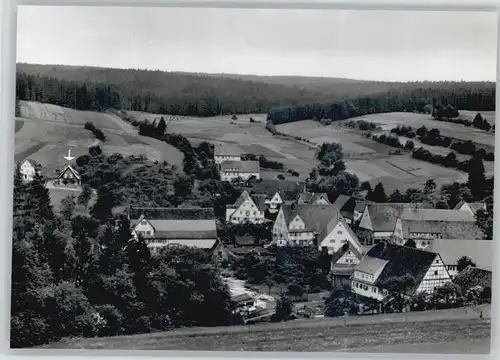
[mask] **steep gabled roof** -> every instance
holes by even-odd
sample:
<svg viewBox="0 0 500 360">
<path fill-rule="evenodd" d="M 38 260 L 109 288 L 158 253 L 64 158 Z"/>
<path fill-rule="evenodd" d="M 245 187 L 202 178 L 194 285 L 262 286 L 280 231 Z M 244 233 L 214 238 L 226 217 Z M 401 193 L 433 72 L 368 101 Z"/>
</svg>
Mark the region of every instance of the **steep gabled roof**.
<svg viewBox="0 0 500 360">
<path fill-rule="evenodd" d="M 260 165 L 259 161 L 226 161 L 221 164 L 221 172 L 229 172 L 250 173 L 260 173 Z"/>
<path fill-rule="evenodd" d="M 66 165 L 62 172 L 59 174 L 58 178 L 60 178 L 68 171 L 70 171 L 75 178 L 80 179 L 80 175 L 79 175 L 78 171 L 75 170 L 70 164 Z"/>
<path fill-rule="evenodd" d="M 411 221 L 405 220 L 402 222 L 403 228 L 403 237 L 407 239 L 416 237 L 409 235 L 412 233 L 440 233 L 442 238 L 453 239 L 479 239 L 483 237 L 483 231 L 473 222 L 457 222 L 435 221 Z"/>
<path fill-rule="evenodd" d="M 239 197 L 237 199 L 234 204 L 226 206 L 229 208 L 238 209 L 250 196 L 247 190 L 243 190 Z"/>
<path fill-rule="evenodd" d="M 22 163 L 27 162 L 36 169 L 36 168 L 40 168 L 41 166 L 41 164 L 36 161 L 32 159 L 27 158 L 27 159 L 24 160 L 21 164 L 22 166 Z"/>
<path fill-rule="evenodd" d="M 266 206 L 265 201 L 267 197 L 265 194 L 254 194 L 250 195 L 252 199 L 259 211 L 264 211 L 266 210 Z"/>
<path fill-rule="evenodd" d="M 291 204 L 292 205 L 284 204 L 281 208 L 285 217 L 285 220 L 288 226 L 293 219 L 298 215 L 305 224 L 305 230 L 312 231 L 318 234 L 320 234 L 332 219 L 338 219 L 340 215 L 337 208 L 332 204 L 327 205 Z"/>
<path fill-rule="evenodd" d="M 392 277 L 400 277 L 406 274 L 412 276 L 415 280 L 415 286 L 412 290 L 416 289 L 422 280 L 438 254 L 429 251 L 421 250 L 410 247 L 401 246 L 384 242 L 381 242 L 370 249 L 366 255 L 366 257 L 374 258 L 383 261 L 388 261 L 375 283 L 378 286 L 382 288 L 385 281 Z"/>
<path fill-rule="evenodd" d="M 357 236 L 346 222 L 344 218 L 337 212 L 335 216 L 334 215 L 321 232 L 318 237 L 319 242 L 323 241 L 334 229 L 340 222 L 344 227 L 352 239 L 355 244 L 351 244 L 357 246 L 357 248 L 363 248 Z M 360 255 L 360 253 L 356 248 L 356 253 Z"/>
<path fill-rule="evenodd" d="M 303 192 L 299 195 L 298 202 L 301 203 L 308 204 L 312 204 L 316 202 L 320 197 L 324 197 L 329 203 L 328 197 L 326 193 L 315 193 L 307 192 Z"/>
<path fill-rule="evenodd" d="M 406 208 L 402 211 L 401 216 L 402 220 L 419 221 L 423 221 L 456 222 L 474 222 L 475 220 L 474 215 L 469 212 L 457 210 L 431 209 L 412 209 Z"/>
<path fill-rule="evenodd" d="M 243 152 L 236 144 L 226 143 L 218 143 L 214 144 L 214 155 L 217 156 L 241 156 Z"/>
<path fill-rule="evenodd" d="M 296 182 L 288 180 L 271 180 L 263 179 L 257 181 L 253 184 L 251 188 L 248 188 L 249 193 L 254 194 L 264 194 L 271 198 L 279 191 L 281 198 L 285 197 L 288 199 L 296 201 L 300 192 L 304 189 L 304 182 Z"/>
<path fill-rule="evenodd" d="M 468 256 L 475 263 L 477 268 L 492 271 L 493 253 L 492 240 L 449 240 L 435 239 L 431 243 L 425 250 L 440 254 L 444 264 L 447 265 L 453 265 L 457 263 L 458 259 L 464 256 Z"/>
</svg>

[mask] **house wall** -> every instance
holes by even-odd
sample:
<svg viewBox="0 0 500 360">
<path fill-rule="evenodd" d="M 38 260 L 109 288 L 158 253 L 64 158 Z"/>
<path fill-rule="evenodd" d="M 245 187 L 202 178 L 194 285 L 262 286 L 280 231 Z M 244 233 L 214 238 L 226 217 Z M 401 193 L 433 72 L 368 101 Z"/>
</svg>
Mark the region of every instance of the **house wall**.
<svg viewBox="0 0 500 360">
<path fill-rule="evenodd" d="M 221 171 L 220 175 L 221 181 L 228 181 L 230 182 L 235 179 L 240 179 L 244 181 L 248 180 L 250 177 L 255 176 L 256 179 L 260 179 L 260 173 L 248 173 L 229 171 Z"/>
<path fill-rule="evenodd" d="M 148 221 L 144 219 L 134 227 L 133 231 L 138 235 L 154 235 L 154 229 Z"/>
<path fill-rule="evenodd" d="M 365 209 L 365 210 L 362 215 L 361 218 L 359 226 L 362 228 L 370 230 L 372 229 L 372 225 L 370 216 L 369 211 L 367 206 Z"/>
<path fill-rule="evenodd" d="M 220 164 L 226 161 L 241 161 L 241 156 L 237 155 L 215 155 L 214 158 L 214 160 L 216 164 Z"/>
<path fill-rule="evenodd" d="M 392 232 L 386 232 L 376 231 L 374 232 L 373 233 L 373 237 L 377 239 L 388 239 L 392 237 L 394 233 Z"/>
<path fill-rule="evenodd" d="M 314 245 L 315 234 L 312 232 L 295 232 L 291 231 L 289 232 L 288 233 L 288 245 L 293 246 L 310 246 Z"/>
<path fill-rule="evenodd" d="M 436 254 L 436 256 L 432 263 L 422 280 L 416 292 L 420 292 L 425 291 L 431 294 L 437 288 L 441 287 L 448 282 L 452 280 L 440 256 Z"/>
<path fill-rule="evenodd" d="M 382 291 L 381 289 L 374 285 L 366 282 L 355 279 L 353 279 L 351 283 L 351 288 L 353 292 L 359 295 L 374 299 L 381 301 L 385 296 Z"/>
<path fill-rule="evenodd" d="M 359 264 L 360 260 L 356 256 L 351 250 L 348 250 L 342 257 L 338 259 L 336 263 L 340 265 L 340 264 L 344 265 L 355 265 Z"/>
<path fill-rule="evenodd" d="M 360 251 L 362 250 L 360 248 L 344 225 L 339 221 L 332 230 L 321 242 L 319 245 L 320 250 L 325 247 L 327 248 L 329 253 L 331 254 L 341 249 L 341 248 L 345 243 L 349 242 L 353 245 Z"/>
<path fill-rule="evenodd" d="M 231 215 L 233 215 L 236 211 L 236 209 L 232 208 L 230 208 L 226 207 L 226 222 L 231 222 Z"/>
<path fill-rule="evenodd" d="M 278 211 L 280 207 L 283 203 L 283 201 L 280 196 L 279 193 L 274 194 L 274 195 L 271 200 L 266 200 L 265 202 L 268 207 L 269 211 L 272 213 L 274 213 Z"/>
<path fill-rule="evenodd" d="M 236 224 L 248 222 L 249 223 L 256 224 L 263 223 L 265 219 L 264 211 L 260 211 L 255 204 L 251 197 L 248 197 L 240 206 L 239 208 L 234 211 L 230 216 L 230 222 Z"/>
<path fill-rule="evenodd" d="M 36 170 L 33 166 L 29 161 L 24 161 L 21 166 L 20 169 L 21 175 L 22 173 L 23 179 L 24 181 L 29 182 L 33 180 L 36 173 Z"/>
<path fill-rule="evenodd" d="M 397 238 L 399 239 L 403 239 L 404 235 L 403 234 L 403 228 L 401 219 L 397 219 L 393 235 Z"/>
<path fill-rule="evenodd" d="M 296 215 L 292 221 L 288 224 L 288 229 L 291 230 L 300 230 L 305 229 L 305 224 L 301 218 L 299 217 L 301 216 Z"/>
<path fill-rule="evenodd" d="M 286 245 L 288 238 L 287 226 L 282 207 L 280 208 L 273 226 L 272 231 L 273 240 L 277 242 L 278 246 L 282 246 Z"/>
<path fill-rule="evenodd" d="M 330 202 L 322 196 L 320 197 L 319 198 L 315 200 L 314 204 L 317 205 L 326 205 L 330 204 Z"/>
</svg>

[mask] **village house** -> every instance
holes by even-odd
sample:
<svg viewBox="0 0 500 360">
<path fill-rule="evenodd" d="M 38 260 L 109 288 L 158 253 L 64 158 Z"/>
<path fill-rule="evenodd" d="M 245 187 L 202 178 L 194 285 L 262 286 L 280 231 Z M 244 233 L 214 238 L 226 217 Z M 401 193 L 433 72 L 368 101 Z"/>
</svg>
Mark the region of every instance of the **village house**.
<svg viewBox="0 0 500 360">
<path fill-rule="evenodd" d="M 333 280 L 334 287 L 341 287 L 345 285 L 351 286 L 351 277 L 355 268 L 359 263 L 361 261 L 364 254 L 368 249 L 362 246 L 358 247 L 352 242 L 347 241 L 339 250 L 332 254 L 330 270 Z"/>
<path fill-rule="evenodd" d="M 207 250 L 213 253 L 222 251 L 222 247 L 218 238 L 215 215 L 212 208 L 165 208 L 155 207 L 151 208 L 137 207 L 129 207 L 128 212 L 133 237 L 142 236 L 153 253 L 156 253 L 161 247 L 176 245 L 183 245 Z"/>
<path fill-rule="evenodd" d="M 418 248 L 424 248 L 429 245 L 436 239 L 474 239 L 483 237 L 483 233 L 476 223 L 474 214 L 472 212 L 465 210 L 424 209 L 404 209 L 400 216 L 403 227 L 403 238 L 406 240 L 410 239 L 414 240 Z"/>
<path fill-rule="evenodd" d="M 57 178 L 54 182 L 55 185 L 74 186 L 80 186 L 81 184 L 81 177 L 79 173 L 69 164 L 65 166 L 65 167 L 59 174 Z"/>
<path fill-rule="evenodd" d="M 245 223 L 256 224 L 263 224 L 266 220 L 265 216 L 266 204 L 265 205 L 266 195 L 249 194 L 245 189 L 233 205 L 228 205 L 226 208 L 226 222 L 234 224 L 241 224 Z"/>
<path fill-rule="evenodd" d="M 22 176 L 23 181 L 26 182 L 32 182 L 36 174 L 40 174 L 41 165 L 37 162 L 31 159 L 25 159 L 20 165 L 20 172 Z"/>
<path fill-rule="evenodd" d="M 341 215 L 337 208 L 330 220 L 318 236 L 318 248 L 322 251 L 326 251 L 330 254 L 334 254 L 343 248 L 343 245 L 348 244 L 356 249 L 360 254 L 362 251 L 362 246 L 358 238 Z"/>
<path fill-rule="evenodd" d="M 457 262 L 461 257 L 466 256 L 470 258 L 475 263 L 475 267 L 483 270 L 492 271 L 493 255 L 493 240 L 485 240 L 439 239 L 435 239 L 425 250 L 440 254 L 440 255 L 452 279 L 458 274 Z"/>
<path fill-rule="evenodd" d="M 221 163 L 220 168 L 220 177 L 221 181 L 226 181 L 230 182 L 234 180 L 238 180 L 247 181 L 252 178 L 255 179 L 260 179 L 260 165 L 258 161 L 238 161 L 228 160 Z"/>
<path fill-rule="evenodd" d="M 273 226 L 273 241 L 279 246 L 318 246 L 318 236 L 322 233 L 329 222 L 333 219 L 339 219 L 339 214 L 337 208 L 332 205 L 300 205 L 293 204 L 289 205 L 282 205 L 279 211 Z"/>
<path fill-rule="evenodd" d="M 297 182 L 286 180 L 265 180 L 261 179 L 255 182 L 248 190 L 251 194 L 265 194 L 266 198 L 265 202 L 267 209 L 270 213 L 276 213 L 282 204 L 291 204 L 296 202 L 302 190 L 305 189 L 305 183 Z"/>
<path fill-rule="evenodd" d="M 353 228 L 357 226 L 365 210 L 368 201 L 359 198 L 343 195 L 339 195 L 335 201 L 334 204 L 340 211 L 341 214 L 347 223 Z"/>
<path fill-rule="evenodd" d="M 438 288 L 451 281 L 451 278 L 439 254 L 432 252 L 388 243 L 384 241 L 372 247 L 366 254 L 361 261 L 356 267 L 351 278 L 352 281 L 351 286 L 353 292 L 360 296 L 382 301 L 389 294 L 386 288 L 386 283 L 389 279 L 401 277 L 407 275 L 411 276 L 414 280 L 414 284 L 404 290 L 407 296 L 421 292 L 432 293 Z"/>
<path fill-rule="evenodd" d="M 219 165 L 226 161 L 241 161 L 242 150 L 238 146 L 234 144 L 224 143 L 218 143 L 214 145 L 214 159 L 215 163 Z"/>
<path fill-rule="evenodd" d="M 363 245 L 371 245 L 376 244 L 383 240 L 390 240 L 403 241 L 403 227 L 401 219 L 399 217 L 400 210 L 390 204 L 386 204 L 368 203 L 365 207 L 360 219 L 357 229 L 360 232 L 365 232 L 371 235 L 362 240 Z"/>
<path fill-rule="evenodd" d="M 318 193 L 304 192 L 299 195 L 299 197 L 297 203 L 301 205 L 303 204 L 316 205 L 326 205 L 331 204 L 326 193 Z"/>
</svg>

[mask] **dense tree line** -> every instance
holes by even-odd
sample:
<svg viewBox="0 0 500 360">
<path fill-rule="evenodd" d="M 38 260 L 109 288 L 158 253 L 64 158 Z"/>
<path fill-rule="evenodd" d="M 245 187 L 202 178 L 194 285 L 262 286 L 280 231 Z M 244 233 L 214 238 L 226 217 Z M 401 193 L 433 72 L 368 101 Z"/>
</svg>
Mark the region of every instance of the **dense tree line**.
<svg viewBox="0 0 500 360">
<path fill-rule="evenodd" d="M 493 83 L 425 83 L 414 89 L 409 85 L 400 89 L 371 95 L 350 98 L 344 100 L 321 104 L 322 103 L 301 104 L 294 106 L 273 108 L 268 114 L 268 119 L 275 124 L 279 124 L 315 118 L 321 119 L 326 118 L 333 121 L 344 120 L 358 116 L 389 112 L 415 112 L 425 113 L 427 105 L 432 104 L 433 108 L 440 107 L 440 104 L 453 104 L 456 108 L 481 111 L 495 110 L 495 88 Z"/>
<path fill-rule="evenodd" d="M 271 169 L 281 171 L 279 170 L 284 170 L 284 164 L 278 161 L 269 160 L 263 155 L 257 156 L 254 154 L 242 154 L 241 158 L 242 158 L 243 161 L 259 161 L 259 164 L 261 168 L 267 169 Z"/>
<path fill-rule="evenodd" d="M 398 126 L 389 131 L 394 134 L 411 138 L 417 137 L 420 142 L 427 145 L 450 148 L 460 154 L 469 155 L 473 155 L 487 161 L 494 161 L 494 152 L 487 152 L 482 148 L 477 148 L 475 143 L 470 140 L 465 141 L 455 140 L 453 138 L 441 135 L 439 129 L 434 128 L 429 130 L 424 125 L 415 131 L 409 126 Z M 398 145 L 390 145 L 394 147 Z"/>
<path fill-rule="evenodd" d="M 89 337 L 139 333 L 169 329 L 182 326 L 204 326 L 227 325 L 231 322 L 229 293 L 209 255 L 203 251 L 182 247 L 168 247 L 153 257 L 142 239 L 131 241 L 130 226 L 127 218 L 121 215 L 114 216 L 110 213 L 103 217 L 103 212 L 95 208 L 100 206 L 106 194 L 99 192 L 97 200 L 89 216 L 72 214 L 66 210 L 60 215 L 54 213 L 44 179 L 38 175 L 29 186 L 23 183 L 18 164 L 15 172 L 12 265 L 11 347 L 35 346 L 65 337 Z M 66 199 L 67 204 L 74 200 Z"/>
</svg>

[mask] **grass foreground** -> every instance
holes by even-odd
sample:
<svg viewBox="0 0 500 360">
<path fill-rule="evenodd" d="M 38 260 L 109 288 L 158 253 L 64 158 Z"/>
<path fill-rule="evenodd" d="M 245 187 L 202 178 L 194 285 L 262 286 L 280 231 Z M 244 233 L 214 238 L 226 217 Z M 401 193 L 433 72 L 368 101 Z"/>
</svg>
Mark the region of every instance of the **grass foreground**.
<svg viewBox="0 0 500 360">
<path fill-rule="evenodd" d="M 225 328 L 213 328 L 208 331 L 201 331 L 194 329 L 184 329 L 168 332 L 104 338 L 68 339 L 43 347 L 51 349 L 111 349 L 156 350 L 219 351 L 316 351 L 397 352 L 426 352 L 457 353 L 466 352 L 473 347 L 476 353 L 488 353 L 491 324 L 489 320 L 473 319 L 447 320 L 419 321 L 344 325 L 322 321 L 296 322 Z M 440 342 L 444 346 L 437 346 Z"/>
</svg>

